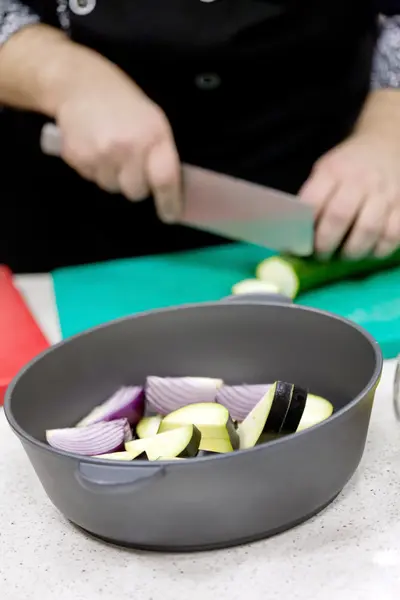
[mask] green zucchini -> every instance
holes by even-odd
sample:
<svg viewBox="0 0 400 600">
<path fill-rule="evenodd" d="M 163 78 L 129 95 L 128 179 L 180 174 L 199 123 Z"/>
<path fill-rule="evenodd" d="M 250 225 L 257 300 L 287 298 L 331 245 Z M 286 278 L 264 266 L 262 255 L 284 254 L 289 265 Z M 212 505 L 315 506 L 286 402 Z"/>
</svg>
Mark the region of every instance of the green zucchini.
<svg viewBox="0 0 400 600">
<path fill-rule="evenodd" d="M 274 256 L 266 259 L 259 264 L 256 270 L 256 276 L 259 280 L 273 284 L 278 287 L 281 293 L 291 298 L 295 298 L 301 293 L 336 281 L 366 276 L 371 273 L 391 268 L 400 264 L 400 249 L 387 258 L 368 258 L 353 261 L 336 258 L 325 261 L 312 257 L 308 258 L 301 258 L 290 256 Z"/>
</svg>

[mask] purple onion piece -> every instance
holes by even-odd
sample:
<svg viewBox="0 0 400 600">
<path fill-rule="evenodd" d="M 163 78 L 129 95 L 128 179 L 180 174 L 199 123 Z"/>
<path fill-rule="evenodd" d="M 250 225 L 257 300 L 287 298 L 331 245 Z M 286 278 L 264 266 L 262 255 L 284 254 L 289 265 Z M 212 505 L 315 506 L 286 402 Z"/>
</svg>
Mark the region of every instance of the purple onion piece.
<svg viewBox="0 0 400 600">
<path fill-rule="evenodd" d="M 216 401 L 227 408 L 232 418 L 237 421 L 242 422 L 254 407 L 261 399 L 270 387 L 270 384 L 254 384 L 250 385 L 244 384 L 243 385 L 231 386 L 223 386 L 218 392 L 216 399 Z"/>
<path fill-rule="evenodd" d="M 146 383 L 146 399 L 149 411 L 159 414 L 165 415 L 177 409 L 190 404 L 215 402 L 218 391 L 224 383 L 221 379 L 217 379 L 201 377 L 168 377 L 148 376 Z"/>
<path fill-rule="evenodd" d="M 99 406 L 97 406 L 84 418 L 76 426 L 81 427 L 104 421 L 106 422 L 118 419 L 127 419 L 131 425 L 136 425 L 140 420 L 144 413 L 145 397 L 143 387 L 134 386 L 122 387 L 115 392 L 112 396 Z"/>
<path fill-rule="evenodd" d="M 128 419 L 119 419 L 108 422 L 101 422 L 89 425 L 85 427 L 56 429 L 46 431 L 46 439 L 49 445 L 60 450 L 82 455 L 92 456 L 112 453 L 124 449 L 124 443 L 132 440 L 132 433 Z"/>
</svg>

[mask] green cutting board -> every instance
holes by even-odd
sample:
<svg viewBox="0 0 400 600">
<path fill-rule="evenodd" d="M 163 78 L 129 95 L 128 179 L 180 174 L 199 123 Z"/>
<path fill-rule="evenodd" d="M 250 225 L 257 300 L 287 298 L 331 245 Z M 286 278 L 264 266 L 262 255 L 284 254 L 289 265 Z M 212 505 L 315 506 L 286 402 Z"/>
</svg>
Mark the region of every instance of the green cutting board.
<svg viewBox="0 0 400 600">
<path fill-rule="evenodd" d="M 62 334 L 64 338 L 105 322 L 141 311 L 188 303 L 217 300 L 230 294 L 231 286 L 241 279 L 254 277 L 255 267 L 261 260 L 273 254 L 264 248 L 245 244 L 231 244 L 222 246 L 187 252 L 115 261 L 58 270 L 53 273 L 54 286 Z M 374 275 L 362 281 L 342 282 L 302 295 L 297 302 L 304 305 L 318 307 L 349 318 L 366 328 L 378 341 L 386 358 L 392 358 L 400 352 L 400 267 L 392 270 Z"/>
</svg>

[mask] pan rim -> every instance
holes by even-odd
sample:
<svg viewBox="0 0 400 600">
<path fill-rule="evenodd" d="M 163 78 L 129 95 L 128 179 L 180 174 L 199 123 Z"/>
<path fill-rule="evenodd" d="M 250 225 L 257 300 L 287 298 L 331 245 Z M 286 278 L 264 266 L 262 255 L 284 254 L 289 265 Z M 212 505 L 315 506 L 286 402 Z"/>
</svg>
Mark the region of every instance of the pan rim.
<svg viewBox="0 0 400 600">
<path fill-rule="evenodd" d="M 320 309 L 285 302 L 271 301 L 263 302 L 242 300 L 231 303 L 227 300 L 185 304 L 169 307 L 144 311 L 109 321 L 76 334 L 51 346 L 35 357 L 24 366 L 13 379 L 6 390 L 4 405 L 4 413 L 11 428 L 19 438 L 44 451 L 83 463 L 96 464 L 112 467 L 116 465 L 127 468 L 134 466 L 141 467 L 152 465 L 156 468 L 161 465 L 170 467 L 183 468 L 188 465 L 201 464 L 205 461 L 234 459 L 235 456 L 241 456 L 245 453 L 261 451 L 267 448 L 277 448 L 281 444 L 298 440 L 341 419 L 361 401 L 367 393 L 376 388 L 379 383 L 383 367 L 383 355 L 378 343 L 371 334 L 362 327 L 346 318 Z M 221 306 L 225 307 L 229 305 L 236 306 L 240 305 L 251 306 L 277 306 L 290 310 L 299 310 L 320 315 L 323 317 L 333 319 L 356 330 L 363 337 L 368 341 L 375 355 L 375 367 L 368 383 L 350 402 L 336 412 L 328 419 L 310 428 L 295 433 L 290 436 L 276 439 L 266 445 L 262 445 L 229 453 L 199 457 L 194 461 L 158 461 L 150 462 L 141 460 L 129 461 L 112 461 L 72 453 L 54 448 L 30 435 L 22 428 L 14 417 L 11 405 L 13 391 L 20 380 L 34 365 L 62 346 L 99 330 L 130 320 L 155 314 L 165 314 L 183 310 Z"/>
</svg>

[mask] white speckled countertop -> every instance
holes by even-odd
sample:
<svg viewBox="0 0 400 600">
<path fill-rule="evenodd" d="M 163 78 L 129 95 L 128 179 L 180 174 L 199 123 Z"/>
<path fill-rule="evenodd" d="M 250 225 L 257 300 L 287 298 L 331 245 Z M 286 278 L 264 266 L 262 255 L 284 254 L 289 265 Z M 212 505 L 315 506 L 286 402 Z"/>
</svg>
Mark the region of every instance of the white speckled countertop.
<svg viewBox="0 0 400 600">
<path fill-rule="evenodd" d="M 230 550 L 184 555 L 151 554 L 115 548 L 90 538 L 78 531 L 63 518 L 50 503 L 40 485 L 18 441 L 9 428 L 0 409 L 0 600 L 7 600 L 142 600 L 209 600 L 215 599 L 243 600 L 246 594 L 250 600 L 377 600 L 397 600 L 400 596 L 400 424 L 395 421 L 392 405 L 393 362 L 385 364 L 384 373 L 376 398 L 365 455 L 356 475 L 334 504 L 306 524 L 269 540 Z M 33 308 L 52 340 L 57 339 L 58 333 L 49 280 L 43 277 L 22 279 L 23 287 Z"/>
</svg>

